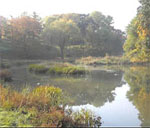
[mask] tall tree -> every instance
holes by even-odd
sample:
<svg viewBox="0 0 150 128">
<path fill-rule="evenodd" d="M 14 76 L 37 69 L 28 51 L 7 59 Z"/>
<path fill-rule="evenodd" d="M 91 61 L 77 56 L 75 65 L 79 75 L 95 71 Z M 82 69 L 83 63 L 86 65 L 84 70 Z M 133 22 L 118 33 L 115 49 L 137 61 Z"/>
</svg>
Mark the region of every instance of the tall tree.
<svg viewBox="0 0 150 128">
<path fill-rule="evenodd" d="M 137 11 L 137 15 L 136 18 L 134 18 L 130 24 L 127 29 L 127 38 L 126 42 L 124 46 L 124 49 L 126 54 L 132 62 L 150 62 L 150 1 L 148 0 L 139 0 L 139 1 L 141 4 Z"/>
<path fill-rule="evenodd" d="M 46 40 L 50 40 L 49 41 L 50 44 L 58 46 L 60 50 L 61 58 L 64 59 L 64 50 L 67 43 L 68 43 L 75 38 L 76 38 L 79 32 L 79 30 L 75 23 L 71 20 L 68 20 L 60 18 L 60 19 L 55 20 L 49 24 L 46 23 L 46 26 L 45 26 L 43 34 Z M 45 36 L 46 35 L 48 36 Z"/>
<path fill-rule="evenodd" d="M 99 12 L 95 11 L 96 12 L 92 12 L 89 17 L 91 22 L 89 22 L 87 29 L 87 41 L 90 42 L 94 50 L 94 52 L 97 51 L 97 55 L 103 56 L 107 53 L 111 55 L 116 55 L 121 54 L 122 50 L 123 52 L 122 48 L 124 40 L 124 33 L 120 30 L 114 29 L 112 26 L 113 22 L 113 18 L 110 16 L 106 16 Z"/>
<path fill-rule="evenodd" d="M 24 48 L 24 51 L 27 55 L 28 51 L 27 53 L 27 48 L 31 45 L 31 41 L 32 41 L 39 38 L 41 31 L 41 24 L 34 18 L 27 16 L 22 16 L 17 18 L 13 18 L 10 20 L 10 24 L 11 38 L 12 42 L 17 44 L 18 46 L 18 44 L 22 47 Z"/>
</svg>

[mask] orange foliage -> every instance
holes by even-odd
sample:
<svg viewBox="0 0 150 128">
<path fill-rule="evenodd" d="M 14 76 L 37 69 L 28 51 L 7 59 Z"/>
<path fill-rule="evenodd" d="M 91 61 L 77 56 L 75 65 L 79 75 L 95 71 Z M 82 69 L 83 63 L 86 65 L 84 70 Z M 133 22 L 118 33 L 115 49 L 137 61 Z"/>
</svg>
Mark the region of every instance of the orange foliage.
<svg viewBox="0 0 150 128">
<path fill-rule="evenodd" d="M 33 38 L 39 35 L 39 34 L 41 30 L 41 26 L 39 22 L 35 19 L 31 17 L 27 16 L 21 16 L 23 17 L 16 18 L 12 18 L 10 21 L 11 31 L 11 35 L 12 39 L 17 41 L 21 39 L 23 40 L 25 38 Z"/>
<path fill-rule="evenodd" d="M 61 89 L 48 86 L 41 86 L 26 94 L 20 93 L 16 91 L 11 90 L 7 88 L 2 87 L 2 85 L 0 85 L 0 107 L 11 110 L 22 110 L 23 113 L 32 113 L 33 116 L 32 117 L 31 122 L 37 126 L 57 126 L 60 121 L 64 118 L 64 111 L 62 107 L 59 107 L 60 104 L 56 105 L 57 104 L 51 104 L 51 101 L 52 99 L 50 95 L 50 90 L 52 90 L 53 94 L 55 94 L 57 93 L 61 95 Z M 55 100 L 58 101 L 56 96 Z"/>
</svg>

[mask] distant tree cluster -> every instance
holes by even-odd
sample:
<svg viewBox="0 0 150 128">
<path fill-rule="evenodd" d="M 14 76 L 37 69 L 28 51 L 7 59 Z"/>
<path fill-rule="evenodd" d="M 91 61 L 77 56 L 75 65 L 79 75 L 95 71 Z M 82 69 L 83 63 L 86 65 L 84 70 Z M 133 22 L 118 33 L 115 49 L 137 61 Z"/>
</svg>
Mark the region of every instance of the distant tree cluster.
<svg viewBox="0 0 150 128">
<path fill-rule="evenodd" d="M 0 16 L 0 44 L 6 46 L 5 43 L 12 47 L 8 48 L 15 56 L 15 52 L 11 51 L 18 51 L 18 53 L 26 58 L 31 58 L 38 54 L 39 58 L 41 55 L 46 56 L 58 57 L 59 55 L 63 60 L 65 56 L 70 57 L 93 56 L 105 56 L 106 54 L 113 55 L 121 55 L 123 51 L 122 47 L 125 39 L 125 34 L 120 30 L 116 29 L 112 26 L 113 22 L 113 18 L 110 16 L 106 16 L 99 12 L 94 11 L 90 14 L 77 14 L 73 13 L 49 16 L 43 19 L 42 19 L 34 12 L 32 16 L 30 16 L 24 13 L 20 16 L 15 18 L 13 17 L 10 19 Z M 5 47 L 4 51 L 0 45 L 0 52 L 5 51 Z"/>
<path fill-rule="evenodd" d="M 148 0 L 139 0 L 141 6 L 138 8 L 136 17 L 134 18 L 128 26 L 127 29 L 127 39 L 124 45 L 124 47 L 125 55 L 133 62 L 150 62 L 150 1 Z"/>
</svg>

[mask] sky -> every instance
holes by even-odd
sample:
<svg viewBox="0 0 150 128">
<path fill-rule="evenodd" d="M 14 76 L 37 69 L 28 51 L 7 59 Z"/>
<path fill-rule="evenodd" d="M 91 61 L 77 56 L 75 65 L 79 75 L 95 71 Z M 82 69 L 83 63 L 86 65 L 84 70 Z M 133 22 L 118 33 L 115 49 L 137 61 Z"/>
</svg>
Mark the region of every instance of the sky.
<svg viewBox="0 0 150 128">
<path fill-rule="evenodd" d="M 120 29 L 124 31 L 126 28 L 126 27 L 134 17 L 136 15 L 137 7 L 141 4 L 139 4 L 138 0 L 1 0 L 0 15 L 3 16 L 7 17 L 14 16 L 14 17 L 18 16 L 23 12 L 27 12 L 30 14 L 34 11 L 38 13 L 43 19 L 43 17 L 55 14 L 70 13 L 86 13 L 84 14 L 90 13 L 94 11 L 99 11 L 103 13 L 104 15 L 108 15 L 112 16 L 114 20 L 114 24 L 115 28 Z"/>
</svg>

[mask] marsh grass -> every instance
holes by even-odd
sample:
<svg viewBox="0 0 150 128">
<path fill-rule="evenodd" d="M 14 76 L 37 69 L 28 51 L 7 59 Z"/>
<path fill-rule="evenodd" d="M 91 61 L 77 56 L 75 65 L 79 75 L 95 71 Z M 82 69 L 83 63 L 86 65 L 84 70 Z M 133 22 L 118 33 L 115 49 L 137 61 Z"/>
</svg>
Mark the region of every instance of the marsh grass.
<svg viewBox="0 0 150 128">
<path fill-rule="evenodd" d="M 55 67 L 50 67 L 48 71 L 48 73 L 53 74 L 62 74 L 75 75 L 84 75 L 86 72 L 84 68 L 80 67 L 68 66 L 70 67 L 57 66 L 53 66 Z"/>
<path fill-rule="evenodd" d="M 86 72 L 85 68 L 77 66 L 74 66 L 70 64 L 65 63 L 63 64 L 57 64 L 48 66 L 46 65 L 33 64 L 29 65 L 29 71 L 32 72 L 42 74 L 50 74 L 63 75 L 61 74 L 68 75 L 83 75 L 87 73 L 87 70 Z"/>
<path fill-rule="evenodd" d="M 23 114 L 21 111 L 17 112 L 19 111 L 14 111 L 8 110 L 10 111 L 0 108 L 0 126 L 3 127 L 13 126 L 16 127 L 18 126 L 23 127 L 29 127 L 33 126 L 29 123 L 30 121 L 29 122 L 30 118 L 29 119 L 30 115 L 31 114 Z"/>
<path fill-rule="evenodd" d="M 64 117 L 63 107 L 60 107 L 60 105 L 63 106 L 64 100 L 63 93 L 61 89 L 60 88 L 56 88 L 52 86 L 40 86 L 36 88 L 31 91 L 26 92 L 19 92 L 0 86 L 0 108 L 4 109 L 3 114 L 3 120 L 5 120 L 3 123 L 8 126 L 17 126 L 21 123 L 19 121 L 18 124 L 10 123 L 9 124 L 10 120 L 13 122 L 12 120 L 16 120 L 14 121 L 18 120 L 14 118 L 12 119 L 7 119 L 4 115 L 7 114 L 12 116 L 17 114 L 17 113 L 21 116 L 26 115 L 29 120 L 28 121 L 29 124 L 32 124 L 32 126 L 56 126 L 60 120 Z M 25 126 L 26 124 L 28 122 L 25 122 Z"/>
<path fill-rule="evenodd" d="M 123 56 L 117 56 L 119 57 L 115 56 L 110 56 L 106 55 L 105 57 L 94 57 L 88 56 L 90 57 L 84 57 L 76 60 L 77 65 L 78 64 L 91 65 L 122 65 L 131 64 L 131 63 L 128 58 L 127 58 Z"/>
<path fill-rule="evenodd" d="M 46 73 L 48 70 L 48 68 L 43 65 L 31 64 L 29 66 L 29 71 L 32 72 L 42 74 Z"/>
<path fill-rule="evenodd" d="M 0 85 L 0 126 L 4 127 L 27 127 L 32 126 L 37 127 L 35 126 L 50 127 L 81 127 L 81 126 L 85 127 L 89 126 L 93 126 L 95 122 L 97 119 L 89 112 L 85 110 L 86 111 L 81 111 L 81 113 L 74 113 L 68 109 L 69 110 L 65 110 L 65 106 L 67 102 L 69 105 L 69 101 L 66 102 L 67 97 L 66 96 L 60 88 L 58 88 L 51 86 L 39 86 L 32 90 L 25 90 L 21 92 L 18 92 L 9 88 L 4 88 L 4 87 Z"/>
</svg>

